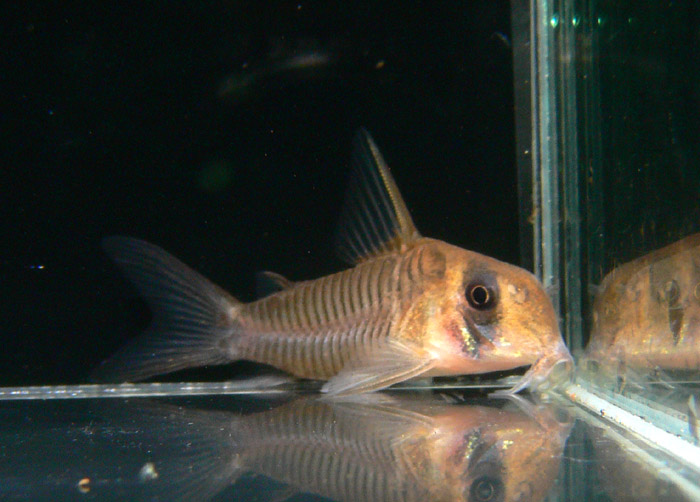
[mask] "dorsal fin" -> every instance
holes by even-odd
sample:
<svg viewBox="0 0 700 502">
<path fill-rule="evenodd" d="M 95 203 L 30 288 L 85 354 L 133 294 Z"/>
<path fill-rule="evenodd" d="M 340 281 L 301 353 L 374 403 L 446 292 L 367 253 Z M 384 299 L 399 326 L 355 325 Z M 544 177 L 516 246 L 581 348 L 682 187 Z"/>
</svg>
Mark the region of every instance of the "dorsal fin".
<svg viewBox="0 0 700 502">
<path fill-rule="evenodd" d="M 258 298 L 262 298 L 283 290 L 288 289 L 294 286 L 294 282 L 277 273 L 268 271 L 262 271 L 257 273 L 256 274 L 256 293 Z"/>
<path fill-rule="evenodd" d="M 399 252 L 408 248 L 413 242 L 421 237 L 414 225 L 410 215 L 387 165 L 378 148 L 367 131 L 361 128 L 355 136 L 352 159 L 352 173 L 344 206 L 341 215 L 337 241 L 337 247 L 340 257 L 351 264 L 355 264 L 372 257 L 391 252 Z"/>
</svg>

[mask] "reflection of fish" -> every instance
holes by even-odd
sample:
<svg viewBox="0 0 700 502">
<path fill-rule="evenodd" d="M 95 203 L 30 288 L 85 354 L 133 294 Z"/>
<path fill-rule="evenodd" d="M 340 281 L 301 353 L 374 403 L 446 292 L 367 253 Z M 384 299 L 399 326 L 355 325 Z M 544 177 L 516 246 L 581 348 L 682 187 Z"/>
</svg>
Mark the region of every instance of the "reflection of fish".
<svg viewBox="0 0 700 502">
<path fill-rule="evenodd" d="M 299 400 L 270 411 L 246 417 L 233 427 L 232 437 L 237 438 L 238 465 L 242 471 L 251 471 L 285 483 L 300 491 L 314 493 L 336 500 L 450 501 L 455 500 L 484 501 L 522 500 L 524 494 L 534 501 L 541 499 L 549 489 L 559 469 L 560 457 L 570 428 L 553 419 L 551 409 L 538 410 L 541 416 L 531 417 L 520 411 L 508 411 L 479 406 L 459 406 L 417 401 L 410 395 L 408 399 L 345 403 Z"/>
<path fill-rule="evenodd" d="M 134 401 L 128 403 L 111 401 L 82 414 L 68 412 L 71 420 L 48 431 L 16 414 L 16 423 L 4 424 L 13 434 L 7 434 L 8 445 L 17 446 L 17 454 L 0 465 L 0 494 L 46 500 L 71 499 L 85 492 L 99 500 L 216 500 L 248 499 L 240 494 L 254 490 L 258 500 L 282 500 L 294 493 L 317 494 L 337 501 L 541 501 L 558 474 L 562 451 L 572 424 L 557 422 L 554 408 L 532 408 L 526 412 L 503 402 L 494 402 L 499 407 L 448 404 L 436 395 L 405 394 L 399 396 L 373 395 L 347 402 L 300 398 L 263 411 L 243 414 L 224 410 L 197 409 L 154 402 Z M 218 403 L 231 408 L 256 405 L 228 399 Z M 270 494 L 271 485 L 282 493 Z M 16 438 L 25 438 L 20 448 Z"/>
<path fill-rule="evenodd" d="M 137 380 L 180 369 L 245 359 L 275 366 L 298 377 L 329 380 L 323 390 L 332 394 L 356 393 L 380 389 L 413 377 L 480 373 L 533 365 L 513 391 L 542 385 L 554 368 L 571 368 L 571 356 L 562 341 L 551 302 L 534 276 L 525 270 L 437 240 L 422 237 L 418 233 L 385 162 L 369 135 L 363 130 L 357 136 L 354 155 L 355 170 L 339 236 L 339 251 L 355 268 L 315 280 L 293 283 L 276 274 L 265 274 L 277 291 L 255 302 L 242 304 L 156 246 L 128 238 L 107 238 L 105 247 L 154 307 L 154 328 L 97 369 L 100 379 Z"/>
<path fill-rule="evenodd" d="M 678 369 L 697 369 L 700 365 L 700 234 L 696 234 L 614 269 L 602 282 L 594 303 L 592 336 L 586 352 L 587 358 L 603 363 L 622 364 L 626 367 Z"/>
</svg>

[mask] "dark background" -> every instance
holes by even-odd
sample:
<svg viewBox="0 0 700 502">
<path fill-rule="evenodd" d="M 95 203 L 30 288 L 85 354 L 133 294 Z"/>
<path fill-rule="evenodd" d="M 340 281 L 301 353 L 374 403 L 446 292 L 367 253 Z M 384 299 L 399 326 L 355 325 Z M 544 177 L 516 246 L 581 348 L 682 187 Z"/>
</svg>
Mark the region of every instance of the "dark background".
<svg viewBox="0 0 700 502">
<path fill-rule="evenodd" d="M 136 236 L 160 245 L 244 301 L 253 299 L 255 271 L 272 269 L 293 279 L 308 279 L 339 270 L 344 266 L 334 255 L 332 238 L 344 191 L 353 134 L 360 125 L 369 129 L 388 161 L 421 233 L 511 262 L 518 263 L 518 227 L 508 2 L 487 0 L 471 2 L 242 2 L 221 0 L 194 2 L 23 2 L 5 10 L 2 33 L 1 190 L 2 226 L 0 254 L 0 385 L 85 382 L 90 370 L 148 323 L 148 309 L 99 248 L 102 237 L 117 234 Z M 323 54 L 324 62 L 311 67 L 283 66 L 300 54 Z M 237 369 L 206 370 L 193 378 L 223 378 L 245 368 L 240 364 Z"/>
</svg>

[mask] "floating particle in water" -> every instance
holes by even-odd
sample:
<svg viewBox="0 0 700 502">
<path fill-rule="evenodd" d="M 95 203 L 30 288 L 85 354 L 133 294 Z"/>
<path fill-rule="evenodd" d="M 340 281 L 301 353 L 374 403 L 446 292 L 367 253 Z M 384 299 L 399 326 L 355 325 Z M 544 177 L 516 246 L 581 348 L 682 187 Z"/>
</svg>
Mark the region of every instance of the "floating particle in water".
<svg viewBox="0 0 700 502">
<path fill-rule="evenodd" d="M 141 468 L 138 475 L 139 481 L 143 483 L 157 479 L 159 476 L 154 464 L 151 462 L 147 462 Z"/>
<path fill-rule="evenodd" d="M 498 42 L 505 48 L 509 49 L 511 48 L 511 44 L 510 40 L 507 35 L 501 32 L 497 31 L 491 35 L 490 39 Z"/>
<path fill-rule="evenodd" d="M 85 477 L 81 479 L 80 480 L 77 485 L 78 489 L 81 493 L 86 494 L 90 492 L 91 488 L 91 481 L 89 477 Z"/>
</svg>

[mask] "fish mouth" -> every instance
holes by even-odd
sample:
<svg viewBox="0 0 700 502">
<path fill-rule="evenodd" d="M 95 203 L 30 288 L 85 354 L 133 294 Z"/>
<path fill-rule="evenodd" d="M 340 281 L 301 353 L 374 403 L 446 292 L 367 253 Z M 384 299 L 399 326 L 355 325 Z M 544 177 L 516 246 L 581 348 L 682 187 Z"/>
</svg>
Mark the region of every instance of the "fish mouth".
<svg viewBox="0 0 700 502">
<path fill-rule="evenodd" d="M 495 392 L 496 395 L 513 395 L 525 389 L 538 392 L 545 392 L 562 386 L 569 382 L 573 373 L 574 365 L 573 358 L 564 344 L 560 343 L 556 351 L 541 357 L 537 360 L 523 376 L 519 382 L 512 388 Z"/>
</svg>

